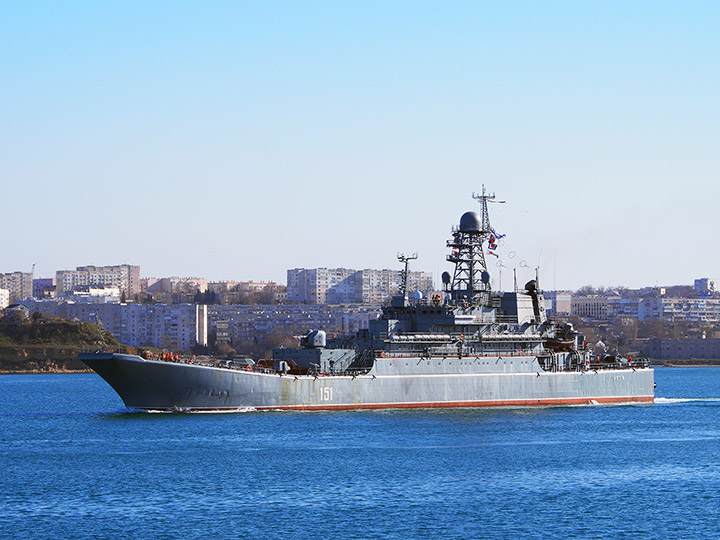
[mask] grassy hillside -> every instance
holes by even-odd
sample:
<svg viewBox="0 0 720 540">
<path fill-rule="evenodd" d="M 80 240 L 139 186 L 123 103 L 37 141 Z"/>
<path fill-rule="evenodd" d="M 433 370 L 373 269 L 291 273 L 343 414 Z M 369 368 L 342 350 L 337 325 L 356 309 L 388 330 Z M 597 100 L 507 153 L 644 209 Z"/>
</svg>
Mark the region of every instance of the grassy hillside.
<svg viewBox="0 0 720 540">
<path fill-rule="evenodd" d="M 115 349 L 121 346 L 113 336 L 93 323 L 68 321 L 55 318 L 46 318 L 35 314 L 30 318 L 23 320 L 7 317 L 0 319 L 0 371 L 7 372 L 40 371 L 45 372 L 86 370 L 86 366 L 76 358 L 78 353 L 84 350 L 96 350 L 100 348 Z"/>
</svg>

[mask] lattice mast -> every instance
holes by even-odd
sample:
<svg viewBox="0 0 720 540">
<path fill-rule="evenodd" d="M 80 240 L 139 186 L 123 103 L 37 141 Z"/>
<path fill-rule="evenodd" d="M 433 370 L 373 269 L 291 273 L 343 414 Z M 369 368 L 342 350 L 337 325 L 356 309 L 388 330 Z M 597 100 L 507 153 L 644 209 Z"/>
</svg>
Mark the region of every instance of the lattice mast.
<svg viewBox="0 0 720 540">
<path fill-rule="evenodd" d="M 495 233 L 490 224 L 488 208 L 488 201 L 492 201 L 496 195 L 487 193 L 483 184 L 481 196 L 473 193 L 473 198 L 479 201 L 481 208 L 480 214 L 473 212 L 467 212 L 461 218 L 459 227 L 453 229 L 452 234 L 453 238 L 447 242 L 447 246 L 451 249 L 451 253 L 447 256 L 447 260 L 455 265 L 452 281 L 448 291 L 453 302 L 472 305 L 485 305 L 490 303 L 490 281 L 483 247 L 485 242 Z"/>
</svg>

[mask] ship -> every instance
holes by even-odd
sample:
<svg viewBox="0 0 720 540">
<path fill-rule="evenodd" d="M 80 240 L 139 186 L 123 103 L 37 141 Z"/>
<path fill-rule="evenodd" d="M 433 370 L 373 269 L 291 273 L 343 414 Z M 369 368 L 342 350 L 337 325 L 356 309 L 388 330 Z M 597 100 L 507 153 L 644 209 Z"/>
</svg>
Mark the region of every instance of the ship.
<svg viewBox="0 0 720 540">
<path fill-rule="evenodd" d="M 274 349 L 271 359 L 256 362 L 205 358 L 188 359 L 101 351 L 82 353 L 79 358 L 115 390 L 128 409 L 150 411 L 323 410 L 559 406 L 654 402 L 654 372 L 645 359 L 593 355 L 586 338 L 570 324 L 547 315 L 547 305 L 536 274 L 524 287 L 505 292 L 493 290 L 485 253 L 494 253 L 502 237 L 491 226 L 488 205 L 496 198 L 483 187 L 481 194 L 473 194 L 480 212 L 466 211 L 451 231 L 447 258 L 453 272 L 443 272 L 441 290 L 434 294 L 411 293 L 408 283 L 409 263 L 418 256 L 399 254 L 401 282 L 398 293 L 383 307 L 381 315 L 351 336 L 330 335 L 320 328 L 300 337 L 299 346 Z"/>
</svg>

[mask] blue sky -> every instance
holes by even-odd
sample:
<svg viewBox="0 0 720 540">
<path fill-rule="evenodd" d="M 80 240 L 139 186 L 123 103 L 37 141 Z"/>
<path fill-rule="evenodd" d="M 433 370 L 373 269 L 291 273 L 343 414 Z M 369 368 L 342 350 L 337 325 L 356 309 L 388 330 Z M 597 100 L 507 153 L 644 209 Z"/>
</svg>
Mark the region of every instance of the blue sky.
<svg viewBox="0 0 720 540">
<path fill-rule="evenodd" d="M 720 4 L 712 2 L 265 2 L 0 2 L 0 65 L 4 89 L 0 107 L 0 174 L 5 225 L 0 272 L 27 271 L 36 263 L 36 277 L 87 264 L 139 264 L 143 276 L 202 276 L 212 280 L 272 280 L 284 282 L 288 267 L 398 268 L 397 252 L 419 252 L 414 268 L 439 273 L 447 269 L 445 243 L 463 211 L 478 209 L 470 195 L 486 186 L 508 204 L 491 207 L 494 227 L 507 235 L 499 267 L 491 268 L 497 286 L 510 287 L 513 267 L 518 267 L 519 280 L 529 279 L 539 264 L 543 288 L 577 288 L 585 284 L 635 287 L 693 282 L 698 277 L 720 277 L 720 250 L 716 249 L 720 170 Z"/>
</svg>

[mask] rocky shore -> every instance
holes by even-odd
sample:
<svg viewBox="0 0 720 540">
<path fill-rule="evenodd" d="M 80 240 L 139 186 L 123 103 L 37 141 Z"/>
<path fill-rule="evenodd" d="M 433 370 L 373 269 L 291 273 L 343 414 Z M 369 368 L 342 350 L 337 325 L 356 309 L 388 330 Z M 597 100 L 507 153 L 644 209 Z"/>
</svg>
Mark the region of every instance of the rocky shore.
<svg viewBox="0 0 720 540">
<path fill-rule="evenodd" d="M 114 337 L 103 329 L 91 323 L 48 318 L 35 314 L 30 318 L 6 317 L 0 318 L 0 374 L 41 373 L 80 373 L 89 371 L 86 365 L 77 358 L 81 351 L 96 350 L 103 347 L 116 348 L 121 346 Z"/>
</svg>

